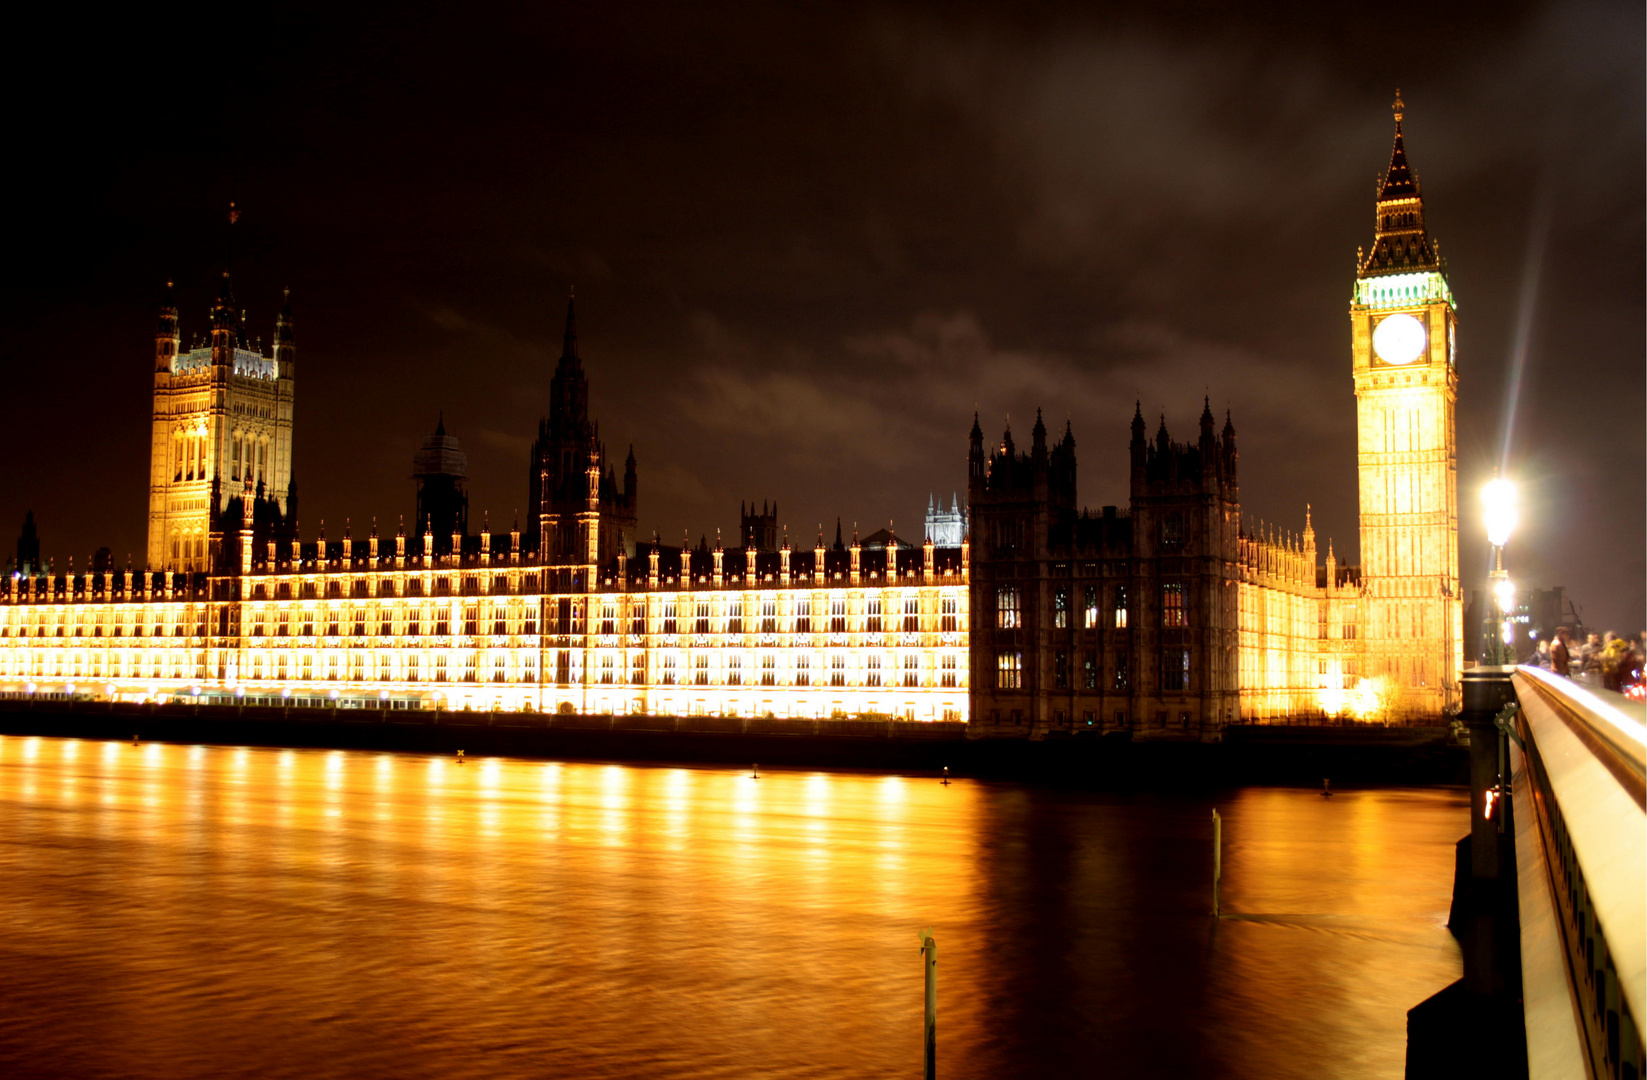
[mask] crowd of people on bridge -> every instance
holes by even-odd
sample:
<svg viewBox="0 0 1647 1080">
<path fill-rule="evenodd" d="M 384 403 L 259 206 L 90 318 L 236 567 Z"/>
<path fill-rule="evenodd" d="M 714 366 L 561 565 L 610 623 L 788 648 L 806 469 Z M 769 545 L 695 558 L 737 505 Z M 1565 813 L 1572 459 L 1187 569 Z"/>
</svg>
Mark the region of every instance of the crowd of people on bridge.
<svg viewBox="0 0 1647 1080">
<path fill-rule="evenodd" d="M 1549 670 L 1556 674 L 1597 682 L 1605 689 L 1639 698 L 1644 694 L 1643 672 L 1647 665 L 1647 632 L 1632 638 L 1621 637 L 1612 631 L 1585 634 L 1582 642 L 1575 642 L 1571 629 L 1564 626 L 1557 628 L 1553 641 L 1539 640 L 1533 652 L 1523 663 Z"/>
</svg>

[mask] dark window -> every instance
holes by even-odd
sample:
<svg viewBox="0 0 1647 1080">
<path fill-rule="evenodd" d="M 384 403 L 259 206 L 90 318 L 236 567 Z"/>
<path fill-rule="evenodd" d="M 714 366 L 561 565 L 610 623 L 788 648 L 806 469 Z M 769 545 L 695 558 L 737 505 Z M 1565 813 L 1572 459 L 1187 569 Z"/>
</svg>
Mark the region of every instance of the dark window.
<svg viewBox="0 0 1647 1080">
<path fill-rule="evenodd" d="M 1061 651 L 1054 654 L 1054 689 L 1068 689 L 1069 683 L 1069 654 Z"/>
<path fill-rule="evenodd" d="M 882 629 L 882 600 L 878 596 L 867 600 L 866 619 L 866 633 L 879 633 Z"/>
<path fill-rule="evenodd" d="M 1086 651 L 1083 655 L 1083 688 L 1087 690 L 1094 690 L 1098 689 L 1099 672 L 1098 655 L 1096 651 Z"/>
<path fill-rule="evenodd" d="M 1182 550 L 1184 539 L 1184 521 L 1181 513 L 1172 512 L 1165 515 L 1161 522 L 1161 540 L 1163 549 L 1169 551 Z"/>
<path fill-rule="evenodd" d="M 1069 624 L 1069 589 L 1065 586 L 1058 586 L 1054 594 L 1054 628 L 1059 629 L 1067 629 Z"/>
<path fill-rule="evenodd" d="M 812 602 L 809 598 L 796 601 L 794 632 L 803 634 L 811 632 L 811 618 Z M 799 685 L 806 685 L 804 682 Z"/>
<path fill-rule="evenodd" d="M 1130 684 L 1129 661 L 1128 652 L 1117 652 L 1115 656 L 1113 687 L 1114 691 L 1123 692 L 1128 690 Z"/>
<path fill-rule="evenodd" d="M 1160 684 L 1163 692 L 1181 692 L 1189 689 L 1189 651 L 1184 649 L 1164 649 L 1161 655 L 1161 673 Z"/>
</svg>

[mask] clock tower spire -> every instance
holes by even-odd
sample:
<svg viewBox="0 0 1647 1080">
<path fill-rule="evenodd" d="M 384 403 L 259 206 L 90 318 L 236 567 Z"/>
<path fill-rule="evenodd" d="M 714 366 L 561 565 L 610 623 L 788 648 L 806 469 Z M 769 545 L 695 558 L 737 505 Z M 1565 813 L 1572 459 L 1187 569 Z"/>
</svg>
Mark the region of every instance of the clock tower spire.
<svg viewBox="0 0 1647 1080">
<path fill-rule="evenodd" d="M 1398 90 L 1394 104 L 1395 132 L 1390 162 L 1377 187 L 1374 244 L 1360 256 L 1351 304 L 1352 372 L 1357 400 L 1361 554 L 1367 675 L 1386 677 L 1397 690 L 1397 711 L 1435 717 L 1459 701 L 1463 629 L 1459 583 L 1456 457 L 1456 309 L 1437 246 L 1428 234 L 1419 179 L 1408 161 L 1402 127 L 1405 107 Z"/>
</svg>

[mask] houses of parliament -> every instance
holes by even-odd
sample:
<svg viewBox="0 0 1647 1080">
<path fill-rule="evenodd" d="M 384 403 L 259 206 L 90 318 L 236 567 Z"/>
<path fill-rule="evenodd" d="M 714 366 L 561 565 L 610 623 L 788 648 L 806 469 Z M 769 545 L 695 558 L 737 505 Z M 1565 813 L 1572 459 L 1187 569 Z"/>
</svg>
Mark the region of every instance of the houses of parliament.
<svg viewBox="0 0 1647 1080">
<path fill-rule="evenodd" d="M 1360 253 L 1349 304 L 1349 383 L 1357 398 L 1361 565 L 1345 565 L 1315 537 L 1307 507 L 1296 535 L 1243 519 L 1235 417 L 1204 409 L 1184 442 L 1134 408 L 1128 458 L 1130 505 L 1085 510 L 1077 501 L 1075 433 L 1050 434 L 1038 416 L 1021 451 L 1009 429 L 989 443 L 975 417 L 967 453 L 967 507 L 930 512 L 925 536 L 790 537 L 773 505 L 743 507 L 736 541 L 669 544 L 640 535 L 640 469 L 632 449 L 619 464 L 588 413 L 589 389 L 573 306 L 525 472 L 531 517 L 503 533 L 470 526 L 462 444 L 440 423 L 415 454 L 413 528 L 302 537 L 293 464 L 296 333 L 289 303 L 278 310 L 271 356 L 251 345 L 226 273 L 211 311 L 209 339 L 185 352 L 174 300 L 162 304 L 155 338 L 148 543 L 145 567 L 43 567 L 30 524 L 0 592 L 0 693 L 345 707 L 964 721 L 976 737 L 1032 738 L 1123 731 L 1135 738 L 1216 740 L 1226 724 L 1298 717 L 1437 718 L 1457 707 L 1463 658 L 1455 460 L 1456 316 L 1444 266 L 1426 228 L 1422 191 L 1406 157 L 1398 97 L 1393 150 L 1376 197 L 1373 244 Z"/>
</svg>

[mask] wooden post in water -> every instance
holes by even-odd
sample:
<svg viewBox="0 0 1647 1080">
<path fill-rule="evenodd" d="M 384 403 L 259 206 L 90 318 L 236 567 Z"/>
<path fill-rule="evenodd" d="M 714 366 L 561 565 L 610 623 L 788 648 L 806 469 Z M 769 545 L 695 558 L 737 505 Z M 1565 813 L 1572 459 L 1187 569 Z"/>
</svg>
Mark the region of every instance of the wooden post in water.
<svg viewBox="0 0 1647 1080">
<path fill-rule="evenodd" d="M 924 1061 L 924 1080 L 936 1080 L 936 977 L 935 973 L 936 957 L 936 946 L 931 929 L 920 930 L 921 950 L 924 957 L 925 984 Z"/>
<path fill-rule="evenodd" d="M 1221 819 L 1215 807 L 1212 811 L 1213 838 L 1212 912 L 1216 919 L 1220 914 L 1221 842 Z"/>
</svg>

